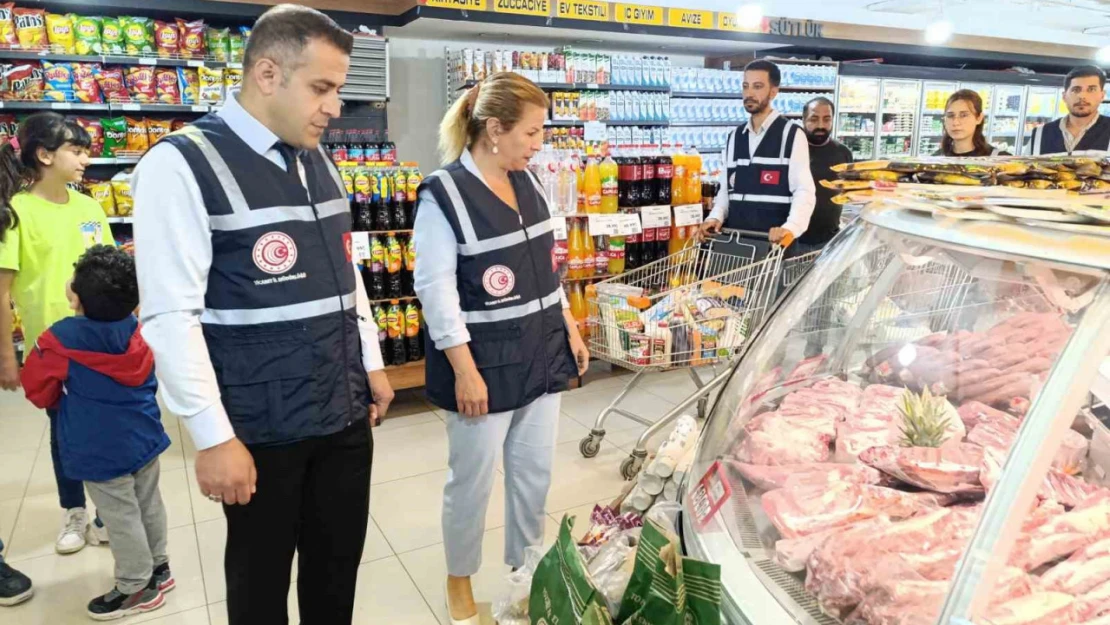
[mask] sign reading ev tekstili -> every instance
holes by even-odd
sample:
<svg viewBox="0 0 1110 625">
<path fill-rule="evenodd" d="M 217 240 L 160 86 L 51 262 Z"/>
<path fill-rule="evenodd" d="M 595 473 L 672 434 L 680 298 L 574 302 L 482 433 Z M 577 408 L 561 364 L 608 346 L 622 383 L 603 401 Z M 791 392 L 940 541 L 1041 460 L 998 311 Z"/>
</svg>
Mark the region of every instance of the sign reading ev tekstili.
<svg viewBox="0 0 1110 625">
<path fill-rule="evenodd" d="M 597 0 L 557 0 L 556 7 L 556 17 L 563 18 L 605 22 L 610 20 L 610 3 Z"/>
</svg>

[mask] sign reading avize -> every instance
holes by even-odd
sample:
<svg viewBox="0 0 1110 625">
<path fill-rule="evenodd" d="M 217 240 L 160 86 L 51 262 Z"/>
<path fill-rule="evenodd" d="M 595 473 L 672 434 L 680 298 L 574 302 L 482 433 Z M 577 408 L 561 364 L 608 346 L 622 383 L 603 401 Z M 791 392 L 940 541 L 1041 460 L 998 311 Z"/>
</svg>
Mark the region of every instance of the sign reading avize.
<svg viewBox="0 0 1110 625">
<path fill-rule="evenodd" d="M 683 28 L 706 29 L 710 29 L 714 28 L 714 13 L 710 11 L 670 8 L 667 11 L 667 25 L 671 27 Z"/>
<path fill-rule="evenodd" d="M 556 17 L 563 18 L 605 22 L 610 21 L 610 3 L 596 0 L 556 0 Z"/>
<path fill-rule="evenodd" d="M 546 17 L 550 15 L 551 11 L 551 0 L 492 0 L 493 4 L 493 8 L 494 12 Z"/>
</svg>

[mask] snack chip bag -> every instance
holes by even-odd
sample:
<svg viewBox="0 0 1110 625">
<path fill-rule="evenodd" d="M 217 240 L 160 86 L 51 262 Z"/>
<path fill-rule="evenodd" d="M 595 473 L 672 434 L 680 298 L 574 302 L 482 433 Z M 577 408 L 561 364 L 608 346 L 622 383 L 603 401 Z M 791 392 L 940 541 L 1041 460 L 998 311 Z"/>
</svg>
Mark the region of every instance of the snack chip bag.
<svg viewBox="0 0 1110 625">
<path fill-rule="evenodd" d="M 55 63 L 48 61 L 43 61 L 43 73 L 45 84 L 44 100 L 58 102 L 72 101 L 74 97 L 74 68 L 72 63 Z"/>
<path fill-rule="evenodd" d="M 106 181 L 90 181 L 88 188 L 89 195 L 99 203 L 104 211 L 106 216 L 112 217 L 117 215 L 117 211 L 112 183 Z"/>
<path fill-rule="evenodd" d="M 181 102 L 181 94 L 178 77 L 178 71 L 174 68 L 166 68 L 160 67 L 155 70 L 155 80 L 157 101 L 166 104 L 177 104 Z"/>
<path fill-rule="evenodd" d="M 124 49 L 127 54 L 134 55 L 150 54 L 154 52 L 153 41 L 153 22 L 150 18 L 125 16 L 120 18 L 123 35 Z"/>
<path fill-rule="evenodd" d="M 224 77 L 225 93 L 230 94 L 232 89 L 237 89 L 241 86 L 243 78 L 243 70 L 241 69 L 228 68 L 224 70 Z"/>
<path fill-rule="evenodd" d="M 198 94 L 200 103 L 205 104 L 217 104 L 223 101 L 223 69 L 214 69 L 202 66 L 198 68 L 199 84 Z"/>
<path fill-rule="evenodd" d="M 123 31 L 123 26 L 121 19 L 113 17 L 104 17 L 101 21 L 101 32 L 102 52 L 105 54 L 123 54 L 125 51 L 125 47 Z"/>
<path fill-rule="evenodd" d="M 75 54 L 75 39 L 74 26 L 72 18 L 69 14 L 56 14 L 48 13 L 46 16 L 46 25 L 48 41 L 53 51 L 68 54 Z"/>
<path fill-rule="evenodd" d="M 160 140 L 172 131 L 173 120 L 163 120 L 150 119 L 146 120 L 148 139 L 148 144 L 152 147 Z"/>
<path fill-rule="evenodd" d="M 153 103 L 157 101 L 157 92 L 155 84 L 155 72 L 153 67 L 149 66 L 135 66 L 127 68 L 125 83 L 132 102 L 145 103 Z"/>
<path fill-rule="evenodd" d="M 100 69 L 100 65 L 96 63 L 73 63 L 73 88 L 75 101 L 85 103 L 100 103 L 104 101 L 96 77 Z"/>
<path fill-rule="evenodd" d="M 0 45 L 5 46 L 17 46 L 19 43 L 16 32 L 13 14 L 14 2 L 0 3 Z"/>
<path fill-rule="evenodd" d="M 112 102 L 126 102 L 130 100 L 125 81 L 124 70 L 119 67 L 108 67 L 96 70 L 94 74 L 105 101 Z"/>
<path fill-rule="evenodd" d="M 132 194 L 131 180 L 113 180 L 110 182 L 113 193 L 116 211 L 117 216 L 131 216 L 133 211 L 134 204 Z"/>
<path fill-rule="evenodd" d="M 101 123 L 104 134 L 104 144 L 102 156 L 107 157 L 115 157 L 117 152 L 126 149 L 128 131 L 126 118 L 121 117 L 117 118 L 102 118 Z"/>
<path fill-rule="evenodd" d="M 16 7 L 13 11 L 16 33 L 19 45 L 23 48 L 32 49 L 42 49 L 48 46 L 46 26 L 45 9 L 31 9 Z"/>
<path fill-rule="evenodd" d="M 209 28 L 207 31 L 207 46 L 209 54 L 217 61 L 226 62 L 229 60 L 230 52 L 230 31 L 226 28 L 221 29 Z"/>
<path fill-rule="evenodd" d="M 158 21 L 154 21 L 154 34 L 158 56 L 164 58 L 173 58 L 178 56 L 180 51 L 180 34 L 177 25 L 173 23 Z"/>
<path fill-rule="evenodd" d="M 143 118 L 124 117 L 127 129 L 126 144 L 126 149 L 128 152 L 145 153 L 149 148 L 147 120 Z"/>
<path fill-rule="evenodd" d="M 98 55 L 103 53 L 103 48 L 101 40 L 101 18 L 71 15 L 74 27 L 74 36 L 75 40 L 74 47 L 76 54 L 85 55 Z"/>
<path fill-rule="evenodd" d="M 228 61 L 232 63 L 242 63 L 244 58 L 245 46 L 243 35 L 239 33 L 229 33 L 229 52 Z"/>
<path fill-rule="evenodd" d="M 15 116 L 10 114 L 2 114 L 0 117 L 0 146 L 10 141 L 12 137 L 16 136 L 18 129 L 18 122 Z"/>
<path fill-rule="evenodd" d="M 77 117 L 75 121 L 79 125 L 86 130 L 90 137 L 91 141 L 89 152 L 91 156 L 95 157 L 99 156 L 103 153 L 104 145 L 104 130 L 100 120 L 81 117 Z"/>
<path fill-rule="evenodd" d="M 204 58 L 206 54 L 206 45 L 205 36 L 206 28 L 203 20 L 189 21 L 178 18 L 177 22 L 180 33 L 180 46 L 181 56 L 185 58 Z"/>
<path fill-rule="evenodd" d="M 13 65 L 5 66 L 2 80 L 6 86 L 3 99 L 10 100 L 37 101 L 42 99 L 43 85 L 43 76 L 41 68 L 36 62 L 32 64 Z"/>
<path fill-rule="evenodd" d="M 199 98 L 199 78 L 197 70 L 193 68 L 188 68 L 178 67 L 177 70 L 180 93 L 181 103 L 185 105 L 196 105 L 200 103 Z"/>
<path fill-rule="evenodd" d="M 244 47 L 251 36 L 252 28 L 249 26 L 240 26 L 239 30 L 244 40 Z"/>
</svg>

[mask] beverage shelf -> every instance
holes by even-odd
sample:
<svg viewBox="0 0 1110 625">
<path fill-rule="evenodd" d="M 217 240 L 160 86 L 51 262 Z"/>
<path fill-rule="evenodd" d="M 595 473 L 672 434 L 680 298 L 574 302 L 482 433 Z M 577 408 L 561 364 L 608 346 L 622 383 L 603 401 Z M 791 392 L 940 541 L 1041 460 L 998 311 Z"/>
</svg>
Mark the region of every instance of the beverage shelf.
<svg viewBox="0 0 1110 625">
<path fill-rule="evenodd" d="M 405 296 L 394 298 L 376 299 L 372 299 L 368 301 L 372 304 L 388 304 L 395 300 L 401 302 L 417 300 L 418 299 L 415 295 L 413 296 Z"/>
</svg>

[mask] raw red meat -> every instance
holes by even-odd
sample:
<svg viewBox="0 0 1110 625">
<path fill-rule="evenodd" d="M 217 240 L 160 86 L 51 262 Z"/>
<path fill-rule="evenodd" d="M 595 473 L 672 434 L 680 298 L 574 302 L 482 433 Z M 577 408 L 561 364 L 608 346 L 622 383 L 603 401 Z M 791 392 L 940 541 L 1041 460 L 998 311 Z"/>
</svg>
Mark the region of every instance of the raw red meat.
<svg viewBox="0 0 1110 625">
<path fill-rule="evenodd" d="M 791 572 L 800 572 L 806 570 L 806 563 L 813 551 L 821 545 L 825 540 L 842 532 L 844 528 L 837 527 L 812 534 L 800 538 L 779 540 L 775 544 L 775 561 L 785 570 Z M 889 524 L 885 517 L 879 517 L 855 525 L 859 526 L 868 523 L 878 523 Z"/>
<path fill-rule="evenodd" d="M 869 427 L 854 424 L 850 422 L 838 423 L 834 460 L 839 463 L 856 463 L 860 454 L 872 447 L 893 444 L 898 438 L 888 422 L 881 422 L 877 427 L 873 425 Z"/>
<path fill-rule="evenodd" d="M 745 427 L 746 432 L 760 432 L 775 433 L 785 430 L 805 430 L 826 438 L 825 445 L 831 442 L 836 435 L 835 418 L 829 411 L 815 407 L 813 413 L 807 414 L 772 412 L 762 413 L 751 420 Z"/>
<path fill-rule="evenodd" d="M 807 379 L 813 375 L 823 365 L 827 358 L 826 354 L 822 354 L 803 360 L 797 364 L 793 371 L 787 377 L 786 384 Z"/>
<path fill-rule="evenodd" d="M 936 497 L 922 497 L 880 486 L 843 483 L 835 483 L 827 486 L 776 489 L 764 494 L 761 500 L 764 510 L 783 538 L 797 538 L 836 527 L 848 525 L 883 514 L 895 519 L 909 517 L 919 512 L 939 507 Z"/>
<path fill-rule="evenodd" d="M 1012 426 L 1015 431 L 1020 424 L 1020 420 L 1012 415 L 977 401 L 969 401 L 962 404 L 957 411 L 961 419 L 969 431 L 981 423 L 989 423 L 999 421 Z"/>
<path fill-rule="evenodd" d="M 1054 592 L 1036 592 L 997 606 L 988 612 L 987 622 L 991 625 L 1068 625 L 1073 623 L 1073 604 L 1076 600 L 1070 595 Z"/>
<path fill-rule="evenodd" d="M 1041 576 L 1041 585 L 1044 590 L 1062 592 L 1076 596 L 1087 593 L 1103 583 L 1110 581 L 1110 555 L 1087 560 L 1078 560 L 1070 559 L 1055 566 Z"/>
<path fill-rule="evenodd" d="M 1097 540 L 1100 533 L 1110 531 L 1110 500 L 1104 500 L 1088 508 L 1065 513 L 1052 518 L 1042 525 L 1021 535 L 1014 547 L 1011 557 L 1011 563 L 1027 571 L 1032 571 L 1042 565 L 1070 555 Z"/>
<path fill-rule="evenodd" d="M 747 434 L 735 450 L 735 457 L 742 462 L 764 465 L 782 465 L 818 463 L 827 461 L 830 457 L 829 438 L 815 433 L 809 430 L 795 430 L 783 428 L 766 431 L 757 431 Z"/>
<path fill-rule="evenodd" d="M 956 443 L 936 448 L 883 446 L 870 448 L 859 456 L 860 461 L 912 486 L 943 493 L 981 493 L 984 489 L 978 477 L 983 460 L 983 448 L 974 444 Z"/>
<path fill-rule="evenodd" d="M 788 486 L 818 485 L 836 482 L 845 482 L 865 484 L 879 484 L 882 480 L 882 474 L 873 468 L 861 465 L 849 465 L 833 463 L 823 463 L 771 466 L 732 462 L 732 466 L 748 481 L 763 490 L 772 490 Z"/>
</svg>

